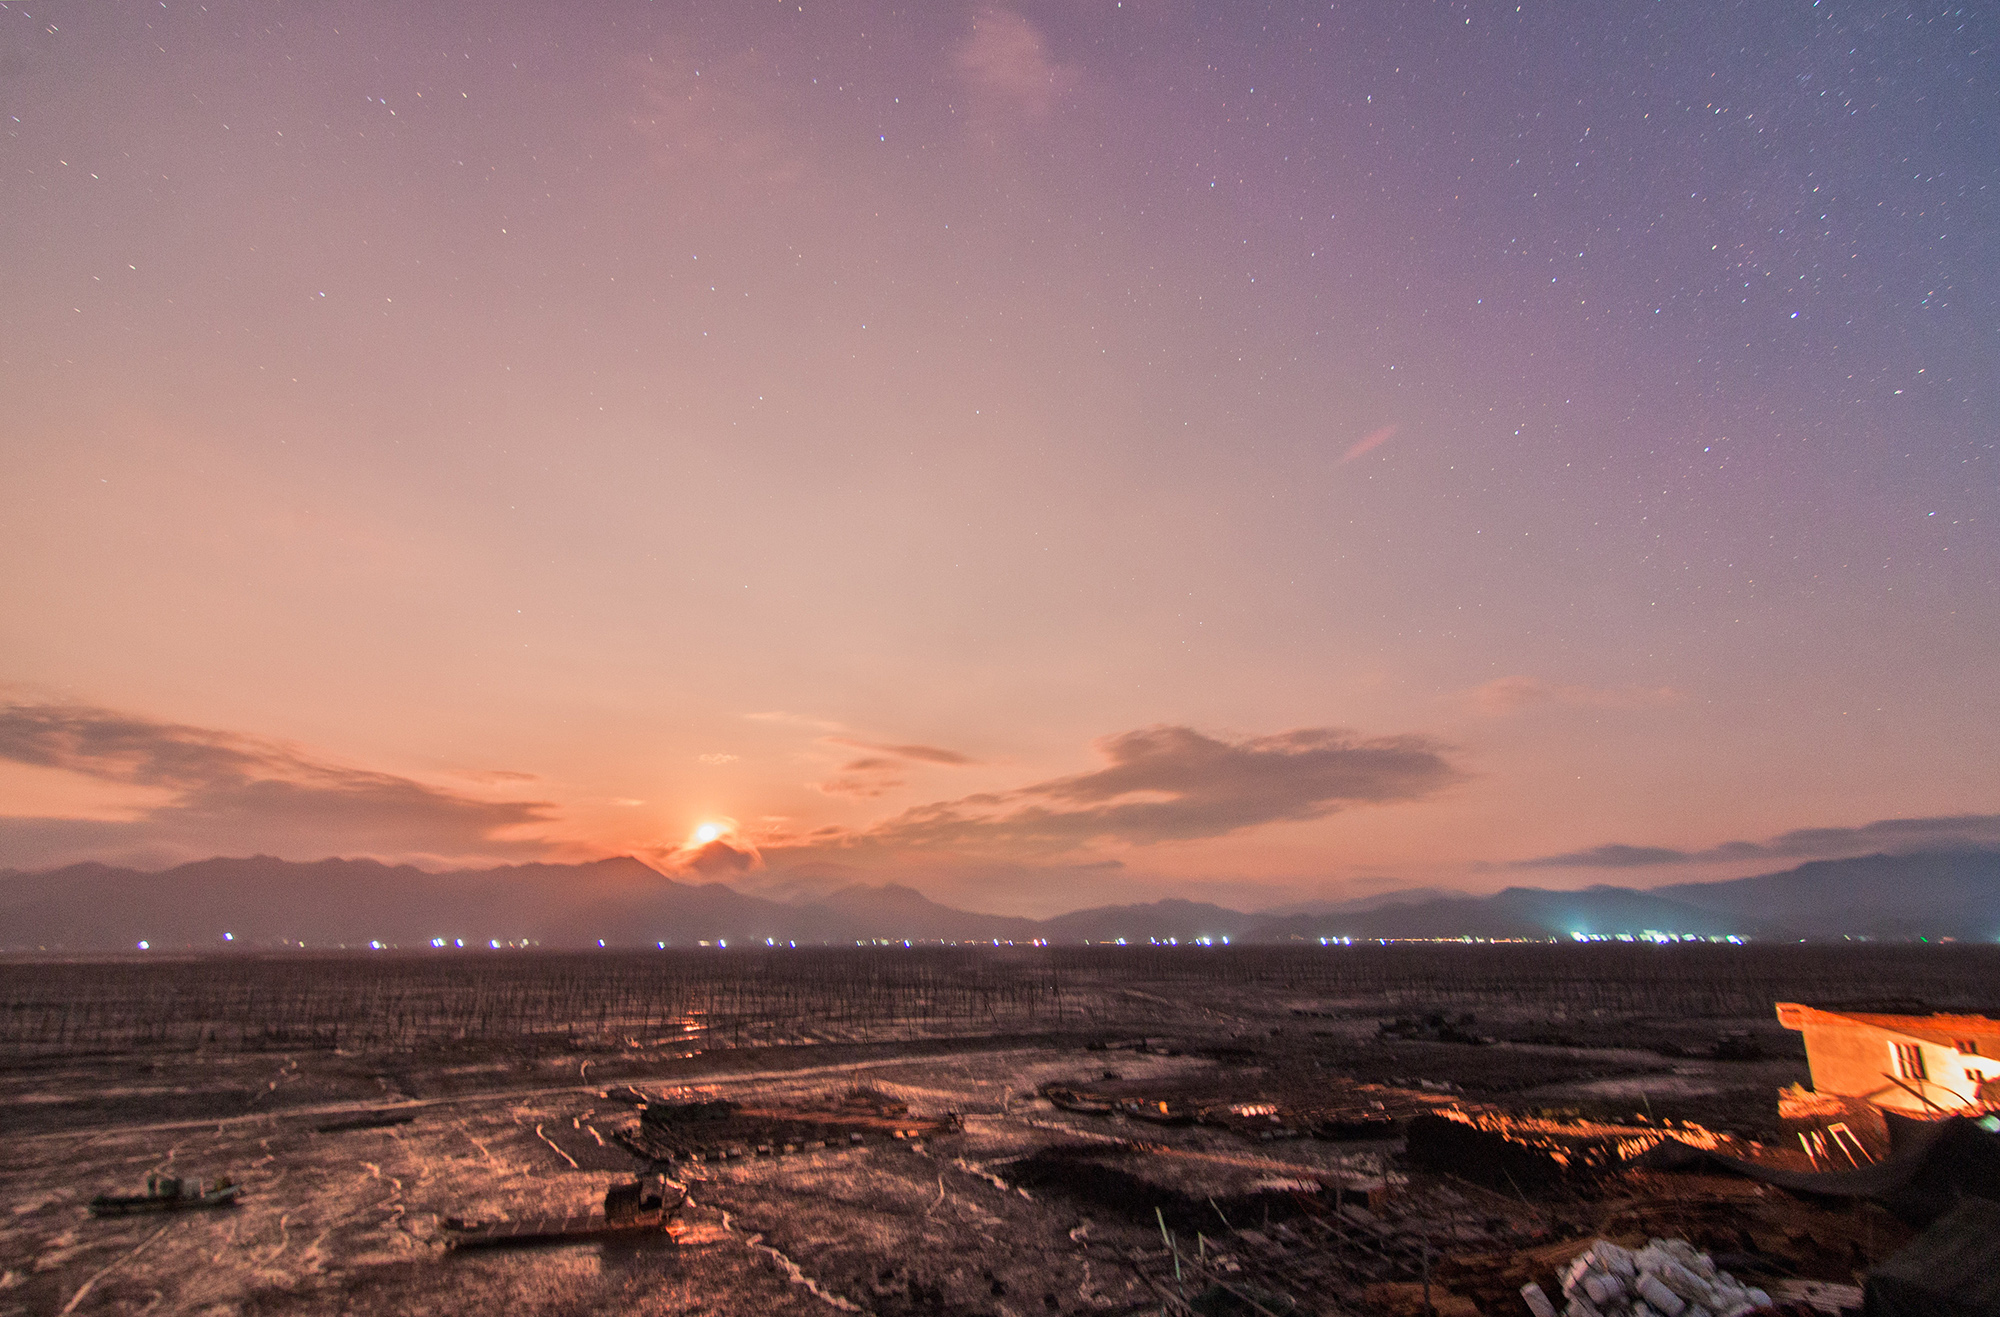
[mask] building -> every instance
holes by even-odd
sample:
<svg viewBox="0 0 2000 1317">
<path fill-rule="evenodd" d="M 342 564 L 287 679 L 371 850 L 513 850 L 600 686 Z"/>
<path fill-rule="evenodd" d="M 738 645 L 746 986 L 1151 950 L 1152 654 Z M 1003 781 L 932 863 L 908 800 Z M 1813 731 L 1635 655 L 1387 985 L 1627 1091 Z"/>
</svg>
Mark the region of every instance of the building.
<svg viewBox="0 0 2000 1317">
<path fill-rule="evenodd" d="M 1989 1107 L 2000 1109 L 2000 1019 L 1970 1014 L 1895 1014 L 1843 1009 L 1822 1009 L 1795 1003 L 1776 1004 L 1780 1024 L 1803 1033 L 1814 1091 L 1819 1095 L 1859 1100 L 1909 1116 L 1930 1117 Z"/>
</svg>

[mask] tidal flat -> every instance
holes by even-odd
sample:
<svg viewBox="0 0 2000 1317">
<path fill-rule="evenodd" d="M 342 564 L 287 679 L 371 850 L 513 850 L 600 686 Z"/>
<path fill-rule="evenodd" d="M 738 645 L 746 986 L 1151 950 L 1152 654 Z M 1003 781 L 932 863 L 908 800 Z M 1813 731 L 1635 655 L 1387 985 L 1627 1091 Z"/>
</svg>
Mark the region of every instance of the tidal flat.
<svg viewBox="0 0 2000 1317">
<path fill-rule="evenodd" d="M 1781 1147 L 1776 1092 L 1808 1080 L 1802 1049 L 1772 1014 L 1775 1000 L 1919 996 L 1946 1007 L 2000 978 L 2000 962 L 1983 947 L 1438 946 L 1329 948 L 869 948 L 701 953 L 253 955 L 0 964 L 4 1213 L 0 1218 L 0 1313 L 1139 1313 L 1234 1302 L 1325 1314 L 1393 1310 L 1422 1277 L 1497 1315 L 1518 1270 L 1596 1233 L 1670 1231 L 1708 1249 L 1755 1250 L 1789 1275 L 1841 1283 L 1901 1238 L 1879 1211 L 1823 1212 L 1744 1181 L 1633 1170 L 1524 1191 L 1414 1164 L 1405 1144 L 1410 1121 L 1435 1110 L 1469 1109 L 1665 1127 L 1684 1121 L 1742 1142 Z M 659 1176 L 688 1194 L 673 1231 L 519 1249 L 449 1250 L 446 1221 L 586 1213 L 615 1184 Z M 236 1207 L 96 1219 L 85 1204 L 157 1173 L 240 1184 Z M 707 1135 L 648 1140 L 700 1103 L 731 1114 Z M 873 1123 L 836 1128 L 824 1112 L 866 1099 Z"/>
</svg>

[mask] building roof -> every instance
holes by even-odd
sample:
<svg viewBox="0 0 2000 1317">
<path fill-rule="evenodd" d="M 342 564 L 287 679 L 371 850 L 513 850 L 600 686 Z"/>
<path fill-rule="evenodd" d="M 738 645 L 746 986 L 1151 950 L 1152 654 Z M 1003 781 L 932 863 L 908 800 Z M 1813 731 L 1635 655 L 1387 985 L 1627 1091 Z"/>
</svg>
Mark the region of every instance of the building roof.
<svg viewBox="0 0 2000 1317">
<path fill-rule="evenodd" d="M 1777 1004 L 1778 1020 L 1788 1028 L 1803 1028 L 1808 1021 L 1815 1023 L 1851 1022 L 1947 1047 L 1954 1046 L 1962 1038 L 2000 1038 L 2000 1020 L 1980 1014 L 1957 1014 L 1938 1012 L 1920 1015 L 1817 1008 L 1797 1003 L 1782 1002 Z"/>
</svg>

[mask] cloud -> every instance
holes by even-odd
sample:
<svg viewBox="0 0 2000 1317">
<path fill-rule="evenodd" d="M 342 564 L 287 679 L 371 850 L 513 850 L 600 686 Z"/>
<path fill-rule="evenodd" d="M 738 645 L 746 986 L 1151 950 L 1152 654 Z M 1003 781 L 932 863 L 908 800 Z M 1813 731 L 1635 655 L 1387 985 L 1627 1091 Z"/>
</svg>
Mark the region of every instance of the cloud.
<svg viewBox="0 0 2000 1317">
<path fill-rule="evenodd" d="M 58 863 L 89 855 L 146 850 L 192 854 L 264 852 L 314 858 L 333 853 L 409 856 L 539 856 L 549 844 L 517 830 L 551 821 L 548 802 L 482 799 L 395 775 L 332 764 L 291 746 L 223 731 L 161 722 L 78 704 L 0 704 L 0 759 L 68 772 L 108 782 L 166 790 L 172 798 L 125 821 L 66 819 L 0 819 L 0 864 Z"/>
<path fill-rule="evenodd" d="M 1006 8 L 985 8 L 973 21 L 972 30 L 955 54 L 954 64 L 974 94 L 978 107 L 990 115 L 1044 119 L 1077 79 L 1077 69 L 1051 60 L 1043 34 L 1025 17 Z"/>
<path fill-rule="evenodd" d="M 1351 446 L 1339 460 L 1340 464 L 1351 462 L 1385 443 L 1395 435 L 1398 427 L 1392 424 L 1375 430 Z"/>
<path fill-rule="evenodd" d="M 1136 844 L 1218 837 L 1269 822 L 1312 820 L 1355 805 L 1420 799 L 1463 778 L 1435 743 L 1421 737 L 1363 738 L 1335 729 L 1303 729 L 1232 741 L 1176 726 L 1156 726 L 1102 738 L 1095 746 L 1109 763 L 1095 772 L 1057 778 L 999 793 L 982 793 L 914 808 L 866 830 L 813 839 L 850 846 L 932 849 L 965 847 L 1063 851 L 1101 840 Z"/>
<path fill-rule="evenodd" d="M 1475 710 L 1489 716 L 1503 716 L 1540 704 L 1611 709 L 1630 709 L 1664 706 L 1682 702 L 1687 696 L 1673 688 L 1629 686 L 1610 688 L 1558 684 L 1523 675 L 1510 675 L 1491 680 L 1472 690 L 1468 696 Z"/>
<path fill-rule="evenodd" d="M 856 771 L 843 771 L 840 775 L 809 785 L 824 794 L 862 799 L 874 799 L 906 785 L 903 779 L 891 777 L 872 771 L 867 767 L 871 761 L 857 761 L 855 765 L 848 766 Z"/>
<path fill-rule="evenodd" d="M 1574 867 L 1633 868 L 1694 862 L 1696 857 L 1693 853 L 1666 848 L 1633 846 L 1621 844 L 1606 844 L 1586 850 L 1516 862 L 1513 867 Z"/>
<path fill-rule="evenodd" d="M 952 766 L 964 766 L 978 764 L 977 760 L 952 750 L 918 744 L 883 744 L 836 736 L 822 738 L 824 743 L 869 751 L 920 762 Z"/>
<path fill-rule="evenodd" d="M 1513 862 L 1511 868 L 1634 868 L 1747 860 L 1801 860 L 1889 852 L 2000 846 L 2000 813 L 1878 820 L 1861 826 L 1794 830 L 1762 842 L 1734 841 L 1700 850 L 1608 844 L 1578 851 Z"/>
<path fill-rule="evenodd" d="M 975 765 L 978 761 L 956 751 L 919 744 L 883 744 L 841 736 L 820 737 L 821 744 L 868 751 L 867 755 L 844 762 L 835 777 L 809 785 L 824 794 L 862 799 L 878 798 L 907 784 L 901 773 L 909 763 L 950 766 Z"/>
<path fill-rule="evenodd" d="M 720 838 L 706 844 L 679 860 L 679 867 L 708 877 L 747 872 L 760 866 L 760 858 L 755 850 L 733 846 Z"/>
<path fill-rule="evenodd" d="M 737 761 L 739 756 L 728 753 L 706 753 L 698 756 L 698 761 L 706 765 L 715 766 L 725 765 Z"/>
<path fill-rule="evenodd" d="M 719 60 L 697 60 L 685 49 L 663 49 L 634 59 L 631 65 L 637 80 L 636 106 L 630 122 L 663 173 L 684 188 L 676 194 L 684 201 L 768 195 L 797 183 L 806 172 L 806 155 L 795 132 L 788 132 L 778 113 L 781 101 L 773 71 L 761 55 L 750 51 Z"/>
<path fill-rule="evenodd" d="M 760 873 L 764 868 L 764 859 L 755 842 L 732 832 L 704 843 L 691 843 L 681 846 L 642 846 L 635 849 L 637 853 L 656 868 L 672 877 L 726 882 L 737 876 Z"/>
<path fill-rule="evenodd" d="M 743 714 L 745 720 L 810 727 L 829 732 L 838 732 L 844 730 L 842 724 L 808 715 L 797 714 L 782 710 L 770 710 Z"/>
</svg>

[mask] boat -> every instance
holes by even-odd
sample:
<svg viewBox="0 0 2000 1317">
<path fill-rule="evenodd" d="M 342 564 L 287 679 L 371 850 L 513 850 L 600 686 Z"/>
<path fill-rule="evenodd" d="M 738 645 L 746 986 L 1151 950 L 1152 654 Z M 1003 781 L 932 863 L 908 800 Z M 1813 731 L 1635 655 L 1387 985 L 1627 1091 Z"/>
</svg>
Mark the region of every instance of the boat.
<svg viewBox="0 0 2000 1317">
<path fill-rule="evenodd" d="M 648 1193 L 640 1180 L 609 1187 L 602 1208 L 578 1213 L 556 1214 L 490 1222 L 448 1216 L 439 1223 L 446 1248 L 456 1250 L 581 1242 L 661 1233 L 677 1238 L 685 1228 L 676 1218 L 687 1197 L 684 1188 L 669 1202 L 662 1183 L 662 1192 Z"/>
<path fill-rule="evenodd" d="M 1333 1141 L 1357 1141 L 1390 1139 L 1396 1137 L 1399 1131 L 1395 1119 L 1385 1112 L 1345 1112 L 1326 1117 L 1314 1123 L 1311 1128 L 1312 1135 L 1321 1139 Z"/>
<path fill-rule="evenodd" d="M 1194 1114 L 1185 1110 L 1176 1110 L 1166 1101 L 1160 1100 L 1123 1101 L 1116 1107 L 1121 1113 L 1133 1119 L 1166 1126 L 1179 1126 L 1190 1125 L 1195 1122 Z"/>
<path fill-rule="evenodd" d="M 1086 1114 L 1110 1114 L 1114 1109 L 1114 1104 L 1110 1100 L 1065 1087 L 1050 1085 L 1041 1089 L 1041 1096 L 1059 1109 Z"/>
<path fill-rule="evenodd" d="M 197 1179 L 161 1175 L 156 1173 L 148 1176 L 144 1193 L 131 1195 L 99 1194 L 89 1201 L 88 1208 L 91 1215 L 99 1217 L 229 1206 L 237 1201 L 241 1188 L 226 1177 L 216 1180 L 205 1186 Z"/>
</svg>

